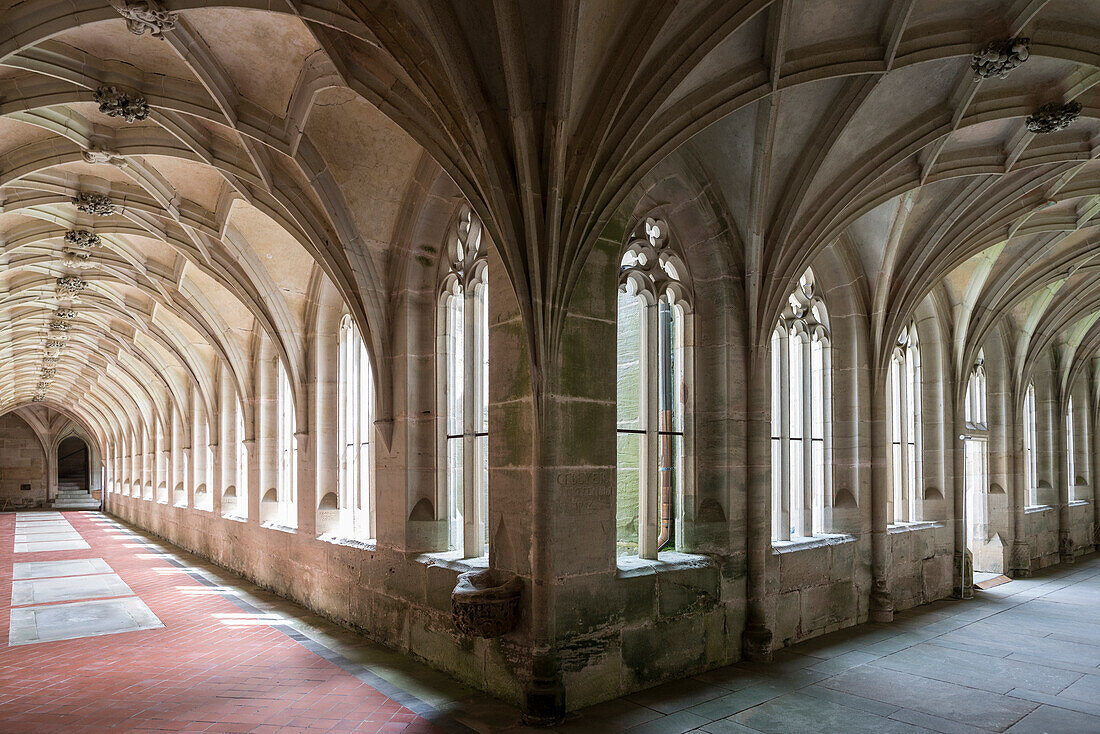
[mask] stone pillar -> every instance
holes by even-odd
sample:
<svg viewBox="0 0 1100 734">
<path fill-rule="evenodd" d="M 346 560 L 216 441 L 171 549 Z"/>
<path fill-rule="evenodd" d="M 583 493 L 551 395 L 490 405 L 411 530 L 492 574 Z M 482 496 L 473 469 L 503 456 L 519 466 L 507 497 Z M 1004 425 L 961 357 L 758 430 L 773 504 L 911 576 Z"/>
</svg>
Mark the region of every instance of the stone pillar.
<svg viewBox="0 0 1100 734">
<path fill-rule="evenodd" d="M 871 513 L 871 556 L 872 585 L 869 602 L 869 619 L 873 622 L 884 623 L 893 622 L 894 610 L 891 594 L 889 567 L 890 562 L 888 528 L 890 521 L 889 512 L 891 487 L 888 457 L 891 450 L 889 413 L 888 409 L 889 397 L 886 387 L 886 370 L 869 370 L 875 385 L 873 391 L 871 437 L 872 460 Z"/>
<path fill-rule="evenodd" d="M 967 433 L 963 411 L 956 405 L 954 425 L 955 429 L 952 439 L 953 493 L 953 510 L 954 542 L 953 565 L 953 597 L 961 599 L 973 599 L 973 583 L 972 556 L 967 547 L 966 502 L 965 442 L 962 436 Z"/>
<path fill-rule="evenodd" d="M 337 530 L 330 521 L 323 526 L 319 520 L 318 506 L 328 492 L 336 493 L 339 501 L 341 494 L 339 469 L 342 448 L 339 444 L 340 380 L 340 313 L 325 313 L 326 319 L 319 316 L 313 351 L 314 355 L 311 365 L 313 372 L 310 418 L 310 439 L 314 470 L 312 475 L 315 491 L 312 507 L 317 534 Z M 379 453 L 377 436 L 374 425 L 364 427 Z M 377 485 L 376 479 L 372 484 L 370 501 L 372 509 L 376 511 Z M 334 322 L 335 328 L 324 328 Z"/>
<path fill-rule="evenodd" d="M 309 433 L 305 431 L 296 431 L 293 436 L 296 443 L 296 492 L 297 530 L 300 535 L 311 538 L 316 535 L 316 510 L 317 504 L 315 455 Z"/>
<path fill-rule="evenodd" d="M 376 535 L 379 545 L 405 552 L 441 551 L 447 548 L 447 508 L 445 490 L 436 469 L 444 466 L 445 456 L 437 456 L 440 416 L 437 395 L 437 325 L 438 305 L 435 293 L 435 267 L 424 273 L 417 272 L 420 280 L 405 291 L 395 310 L 392 353 L 387 355 L 393 374 L 393 423 L 387 427 L 377 421 L 375 460 Z M 493 352 L 490 358 L 490 372 L 498 359 Z M 387 441 L 385 434 L 388 427 L 390 435 Z"/>
<path fill-rule="evenodd" d="M 248 487 L 243 497 L 238 495 L 238 505 L 243 499 L 247 503 L 247 516 L 250 522 L 260 522 L 260 492 L 261 488 L 260 455 L 255 437 L 249 437 L 242 441 L 246 452 L 248 469 L 247 474 Z"/>
<path fill-rule="evenodd" d="M 746 526 L 747 590 L 746 622 L 742 637 L 742 656 L 751 661 L 770 661 L 772 656 L 772 636 L 767 613 L 767 560 L 771 550 L 771 477 L 772 473 L 771 450 L 771 365 L 767 347 L 758 347 L 750 358 L 747 407 L 747 522 Z"/>
<path fill-rule="evenodd" d="M 257 387 L 255 448 L 258 461 L 256 476 L 258 483 L 257 512 L 256 516 L 261 523 L 276 521 L 278 513 L 277 497 L 279 493 L 278 480 L 278 406 L 277 402 L 278 384 L 277 357 L 266 338 L 261 348 L 257 368 Z M 250 481 L 253 474 L 250 470 Z"/>
<path fill-rule="evenodd" d="M 218 374 L 218 412 L 216 426 L 218 447 L 214 450 L 217 463 L 218 485 L 214 498 L 214 511 L 220 515 L 227 512 L 222 502 L 224 493 L 231 485 L 241 504 L 231 508 L 235 514 L 242 514 L 247 505 L 246 499 L 247 488 L 237 486 L 237 446 L 243 436 L 236 436 L 236 392 L 232 377 L 226 365 L 220 364 Z"/>
<path fill-rule="evenodd" d="M 1097 381 L 1095 376 L 1100 369 L 1100 357 L 1094 357 L 1092 361 L 1092 368 L 1089 381 L 1087 417 L 1089 428 L 1091 458 L 1089 480 L 1091 491 L 1090 499 L 1093 509 L 1093 520 L 1091 538 L 1095 550 L 1100 550 L 1100 435 L 1100 422 L 1097 418 L 1100 407 L 1098 403 L 1100 399 L 1094 387 Z"/>
<path fill-rule="evenodd" d="M 1073 478 L 1068 476 L 1068 439 L 1066 417 L 1063 409 L 1066 402 L 1055 395 L 1052 403 L 1055 443 L 1052 452 L 1052 459 L 1055 464 L 1053 475 L 1057 488 L 1058 536 L 1060 562 L 1065 563 L 1074 563 L 1076 556 L 1071 528 L 1070 505 L 1070 484 Z"/>
<path fill-rule="evenodd" d="M 1026 460 L 1023 443 L 1023 430 L 1018 400 L 1012 399 L 1009 424 L 1006 428 L 1006 433 L 1009 437 L 1013 447 L 1011 472 L 1009 476 L 1011 483 L 1009 487 L 1012 511 L 1013 542 L 1009 560 L 1009 576 L 1013 578 L 1023 578 L 1031 575 L 1030 550 L 1026 535 L 1026 519 L 1025 508 L 1027 504 L 1026 469 Z"/>
</svg>

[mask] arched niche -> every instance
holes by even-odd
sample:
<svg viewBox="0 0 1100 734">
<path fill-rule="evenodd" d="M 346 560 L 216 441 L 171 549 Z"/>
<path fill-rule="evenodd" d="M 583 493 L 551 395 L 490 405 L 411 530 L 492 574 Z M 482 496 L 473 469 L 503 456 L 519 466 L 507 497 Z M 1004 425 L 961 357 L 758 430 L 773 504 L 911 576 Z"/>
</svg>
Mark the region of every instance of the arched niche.
<svg viewBox="0 0 1100 734">
<path fill-rule="evenodd" d="M 47 499 L 48 473 L 47 456 L 40 438 L 30 424 L 13 412 L 0 417 L 0 506 L 4 509 L 41 506 L 45 504 Z"/>
</svg>

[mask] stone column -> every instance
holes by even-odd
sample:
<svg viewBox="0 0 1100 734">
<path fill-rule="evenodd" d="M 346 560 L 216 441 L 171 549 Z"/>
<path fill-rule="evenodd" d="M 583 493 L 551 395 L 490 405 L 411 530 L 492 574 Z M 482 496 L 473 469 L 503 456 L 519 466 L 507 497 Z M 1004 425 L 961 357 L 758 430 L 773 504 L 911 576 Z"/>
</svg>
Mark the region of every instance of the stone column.
<svg viewBox="0 0 1100 734">
<path fill-rule="evenodd" d="M 257 517 L 261 523 L 275 521 L 277 517 L 277 503 L 264 503 L 269 492 L 274 496 L 279 496 L 278 477 L 278 410 L 277 399 L 278 385 L 277 358 L 269 343 L 265 338 L 258 361 L 255 446 L 258 462 L 256 474 L 258 482 Z"/>
<path fill-rule="evenodd" d="M 260 493 L 261 489 L 260 454 L 255 437 L 249 437 L 242 441 L 246 452 L 248 469 L 247 474 L 248 487 L 243 497 L 238 495 L 238 507 L 242 501 L 246 501 L 247 511 L 247 516 L 250 522 L 260 522 Z"/>
<path fill-rule="evenodd" d="M 240 514 L 247 505 L 245 498 L 248 488 L 237 486 L 237 446 L 242 437 L 236 435 L 236 392 L 232 377 L 226 365 L 220 364 L 218 373 L 219 377 L 218 384 L 217 446 L 215 455 L 218 466 L 218 487 L 214 497 L 214 512 L 220 515 L 226 512 L 222 502 L 224 492 L 231 486 L 242 504 L 233 508 L 233 513 Z"/>
<path fill-rule="evenodd" d="M 1026 521 L 1025 508 L 1027 504 L 1026 469 L 1026 458 L 1024 452 L 1022 424 L 1018 401 L 1013 399 L 1011 403 L 1010 420 L 1005 429 L 1013 448 L 1011 473 L 1008 475 L 1011 483 L 1007 489 L 1010 493 L 1012 509 L 1013 542 L 1011 551 L 1008 575 L 1014 578 L 1023 578 L 1031 575 L 1030 558 L 1030 549 L 1026 535 Z"/>
<path fill-rule="evenodd" d="M 440 551 L 447 548 L 447 514 L 446 495 L 436 469 L 444 466 L 445 456 L 437 456 L 439 416 L 437 373 L 437 305 L 433 269 L 423 273 L 417 272 L 420 281 L 405 291 L 395 310 L 392 351 L 387 357 L 393 373 L 393 423 L 386 427 L 379 422 L 375 433 L 376 535 L 379 545 L 406 552 Z M 497 360 L 496 354 L 491 352 L 490 373 Z"/>
<path fill-rule="evenodd" d="M 772 631 L 769 626 L 766 606 L 767 588 L 767 560 L 771 550 L 771 383 L 770 358 L 766 347 L 758 347 L 750 358 L 747 409 L 747 513 L 746 536 L 747 574 L 747 602 L 745 628 L 742 637 L 742 653 L 744 658 L 751 661 L 770 661 L 772 656 Z"/>
<path fill-rule="evenodd" d="M 965 440 L 961 437 L 968 433 L 964 417 L 965 413 L 956 406 L 954 424 L 955 430 L 952 438 L 953 496 L 954 551 L 953 556 L 953 597 L 961 599 L 973 598 L 972 556 L 966 545 L 967 541 L 965 452 Z"/>
<path fill-rule="evenodd" d="M 872 452 L 871 521 L 871 546 L 872 584 L 869 603 L 869 618 L 871 622 L 886 623 L 893 621 L 894 609 L 892 601 L 889 573 L 890 556 L 888 535 L 890 496 L 891 491 L 888 458 L 891 447 L 889 414 L 888 409 L 889 397 L 886 387 L 886 370 L 868 370 L 874 381 L 872 406 L 871 445 Z"/>
<path fill-rule="evenodd" d="M 1076 556 L 1071 528 L 1070 505 L 1070 483 L 1073 479 L 1068 476 L 1068 439 L 1066 417 L 1063 410 L 1066 400 L 1060 400 L 1056 394 L 1051 404 L 1055 444 L 1051 453 L 1055 465 L 1052 474 L 1057 487 L 1058 537 L 1060 561 L 1064 563 L 1074 563 Z"/>
<path fill-rule="evenodd" d="M 293 436 L 296 443 L 296 492 L 297 530 L 300 535 L 309 538 L 316 536 L 316 509 L 317 505 L 315 453 L 313 449 L 310 432 L 296 431 Z"/>
</svg>

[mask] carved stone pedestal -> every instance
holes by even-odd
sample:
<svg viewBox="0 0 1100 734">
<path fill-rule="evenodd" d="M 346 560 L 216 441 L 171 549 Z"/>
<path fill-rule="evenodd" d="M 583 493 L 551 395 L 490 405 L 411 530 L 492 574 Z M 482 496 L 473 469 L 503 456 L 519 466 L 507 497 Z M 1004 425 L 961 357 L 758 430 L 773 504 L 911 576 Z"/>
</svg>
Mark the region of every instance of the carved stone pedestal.
<svg viewBox="0 0 1100 734">
<path fill-rule="evenodd" d="M 755 662 L 770 662 L 772 658 L 772 631 L 762 625 L 748 625 L 742 635 L 742 656 L 744 660 Z"/>
<path fill-rule="evenodd" d="M 962 553 L 956 552 L 953 557 L 954 576 L 953 591 L 953 597 L 959 599 L 972 599 L 974 594 L 973 569 L 973 558 L 970 550 L 966 549 Z"/>
<path fill-rule="evenodd" d="M 1017 541 L 1013 543 L 1011 551 L 1010 565 L 1008 575 L 1012 578 L 1023 578 L 1030 577 L 1032 573 L 1030 562 L 1030 549 L 1027 541 Z"/>
<path fill-rule="evenodd" d="M 491 638 L 502 636 L 515 628 L 519 614 L 519 603 L 523 586 L 521 580 L 515 576 L 504 577 L 493 569 L 461 574 L 452 593 L 452 617 L 457 628 L 465 634 L 476 637 Z"/>
</svg>

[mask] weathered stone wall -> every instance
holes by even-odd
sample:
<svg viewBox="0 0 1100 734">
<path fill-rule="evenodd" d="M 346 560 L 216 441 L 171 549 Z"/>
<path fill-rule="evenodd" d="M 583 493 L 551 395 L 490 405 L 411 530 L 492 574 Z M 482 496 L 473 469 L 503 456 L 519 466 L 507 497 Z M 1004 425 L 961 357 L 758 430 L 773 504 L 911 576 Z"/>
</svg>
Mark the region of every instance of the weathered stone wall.
<svg viewBox="0 0 1100 734">
<path fill-rule="evenodd" d="M 291 532 L 217 516 L 204 511 L 111 494 L 109 512 L 329 618 L 355 628 L 383 644 L 407 654 L 514 704 L 520 703 L 520 690 L 510 657 L 510 639 L 484 640 L 462 635 L 452 624 L 450 595 L 460 572 L 470 569 L 468 564 L 447 560 L 448 554 L 403 554 L 368 544 L 339 544 Z"/>
<path fill-rule="evenodd" d="M 47 470 L 46 457 L 41 443 L 29 425 L 19 416 L 8 414 L 0 418 L 0 503 L 11 502 L 13 506 L 31 506 L 44 503 L 47 495 Z M 23 485 L 29 485 L 29 490 L 22 490 Z"/>
</svg>

